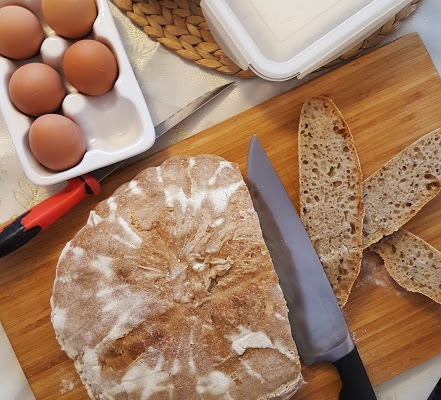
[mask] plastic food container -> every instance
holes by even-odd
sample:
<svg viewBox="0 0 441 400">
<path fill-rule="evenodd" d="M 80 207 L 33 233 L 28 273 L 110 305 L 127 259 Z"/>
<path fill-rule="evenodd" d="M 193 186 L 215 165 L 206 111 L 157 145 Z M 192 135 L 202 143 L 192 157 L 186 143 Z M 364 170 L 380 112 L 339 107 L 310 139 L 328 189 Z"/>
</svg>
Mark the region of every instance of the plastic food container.
<svg viewBox="0 0 441 400">
<path fill-rule="evenodd" d="M 46 35 L 39 54 L 29 59 L 16 61 L 0 56 L 0 109 L 20 161 L 26 175 L 31 182 L 41 186 L 55 184 L 142 153 L 153 146 L 155 139 L 155 131 L 147 105 L 123 46 L 106 0 L 96 0 L 98 15 L 94 23 L 92 32 L 82 39 L 94 39 L 102 42 L 112 50 L 118 65 L 118 77 L 112 89 L 104 95 L 96 96 L 88 96 L 80 93 L 66 83 L 67 93 L 62 104 L 62 109 L 59 113 L 68 117 L 78 124 L 86 136 L 87 148 L 84 157 L 76 166 L 60 172 L 47 169 L 38 162 L 31 153 L 27 138 L 30 126 L 34 119 L 18 111 L 9 99 L 8 83 L 14 71 L 22 65 L 31 62 L 43 62 L 55 68 L 62 74 L 61 64 L 64 53 L 73 42 L 81 39 L 69 40 L 58 36 L 45 23 L 41 16 L 41 0 L 0 0 L 0 6 L 15 5 L 26 7 L 39 17 Z"/>
<path fill-rule="evenodd" d="M 224 52 L 243 69 L 249 68 L 262 78 L 277 81 L 290 79 L 294 77 L 302 78 L 338 57 L 366 38 L 385 23 L 390 18 L 412 1 L 409 0 L 239 0 L 201 0 L 201 6 L 206 20 L 215 39 Z"/>
</svg>

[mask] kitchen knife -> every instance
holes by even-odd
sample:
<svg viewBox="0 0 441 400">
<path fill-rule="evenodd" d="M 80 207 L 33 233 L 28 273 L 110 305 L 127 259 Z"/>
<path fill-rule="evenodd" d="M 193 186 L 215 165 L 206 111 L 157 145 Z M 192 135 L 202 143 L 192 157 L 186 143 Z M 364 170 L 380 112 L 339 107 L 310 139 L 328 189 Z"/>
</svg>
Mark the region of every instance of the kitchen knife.
<svg viewBox="0 0 441 400">
<path fill-rule="evenodd" d="M 129 164 L 131 159 L 128 159 L 69 180 L 64 189 L 28 210 L 16 218 L 0 227 L 0 258 L 5 256 L 18 249 L 65 214 L 82 200 L 91 195 L 98 195 L 100 191 L 100 181 L 102 180 L 124 164 Z M 193 101 L 164 121 L 155 127 L 155 133 L 156 139 L 212 100 L 229 87 L 235 83 L 230 81 L 230 83 L 220 86 L 204 94 Z M 132 158 L 139 159 L 139 155 Z M 151 150 L 148 154 L 153 154 Z"/>
<path fill-rule="evenodd" d="M 349 331 L 330 284 L 308 235 L 281 181 L 256 136 L 252 137 L 249 147 L 247 165 L 247 180 L 254 207 L 259 217 L 264 239 L 272 258 L 289 311 L 288 315 L 294 339 L 303 362 L 308 365 L 323 361 L 333 362 L 341 378 L 342 384 L 339 400 L 375 400 L 376 396 L 362 362 L 357 349 L 352 340 Z"/>
</svg>

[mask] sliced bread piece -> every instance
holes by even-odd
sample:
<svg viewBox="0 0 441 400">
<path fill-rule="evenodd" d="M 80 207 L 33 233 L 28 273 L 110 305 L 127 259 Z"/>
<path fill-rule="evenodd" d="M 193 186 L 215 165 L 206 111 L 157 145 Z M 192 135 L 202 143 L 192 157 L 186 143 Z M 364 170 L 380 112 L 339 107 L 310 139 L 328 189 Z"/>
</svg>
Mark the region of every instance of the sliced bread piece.
<svg viewBox="0 0 441 400">
<path fill-rule="evenodd" d="M 441 190 L 441 128 L 427 134 L 404 149 L 381 168 L 363 182 L 363 190 L 365 213 L 363 227 L 363 249 L 378 241 L 383 237 L 392 233 L 402 226 Z"/>
<path fill-rule="evenodd" d="M 341 308 L 346 304 L 353 285 L 359 273 L 362 256 L 362 224 L 363 220 L 362 175 L 358 156 L 350 130 L 339 110 L 330 99 L 323 97 L 315 97 L 307 100 L 302 108 L 299 127 L 299 158 L 300 216 L 332 286 Z"/>
<path fill-rule="evenodd" d="M 404 229 L 400 228 L 394 233 L 383 238 L 378 242 L 370 246 L 383 260 L 386 268 L 394 280 L 401 286 L 409 291 L 421 293 L 441 304 L 441 252 L 436 249 L 422 239 L 415 235 Z"/>
</svg>

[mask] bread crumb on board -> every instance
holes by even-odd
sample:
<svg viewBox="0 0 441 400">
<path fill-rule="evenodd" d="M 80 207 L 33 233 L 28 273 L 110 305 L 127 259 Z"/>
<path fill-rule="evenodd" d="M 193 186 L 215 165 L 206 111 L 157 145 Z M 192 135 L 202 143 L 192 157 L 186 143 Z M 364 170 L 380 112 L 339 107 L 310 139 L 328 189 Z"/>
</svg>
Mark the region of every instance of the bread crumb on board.
<svg viewBox="0 0 441 400">
<path fill-rule="evenodd" d="M 377 286 L 386 287 L 388 286 L 390 281 L 390 277 L 384 269 L 382 259 L 374 252 L 367 250 L 363 251 L 363 256 L 361 266 L 361 272 L 354 286 L 359 287 L 369 284 L 373 284 Z"/>
<path fill-rule="evenodd" d="M 60 383 L 60 393 L 63 395 L 67 393 L 72 391 L 75 387 L 75 383 L 74 381 L 69 379 L 63 378 Z"/>
</svg>

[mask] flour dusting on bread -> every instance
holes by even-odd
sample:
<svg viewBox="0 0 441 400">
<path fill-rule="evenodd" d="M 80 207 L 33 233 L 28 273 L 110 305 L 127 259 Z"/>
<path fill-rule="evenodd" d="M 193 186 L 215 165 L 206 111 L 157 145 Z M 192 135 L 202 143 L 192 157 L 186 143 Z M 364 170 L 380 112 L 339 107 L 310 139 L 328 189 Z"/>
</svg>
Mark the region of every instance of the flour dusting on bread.
<svg viewBox="0 0 441 400">
<path fill-rule="evenodd" d="M 172 399 L 289 399 L 303 383 L 300 362 L 287 317 L 287 308 L 247 188 L 237 165 L 213 155 L 201 155 L 196 157 L 176 156 L 157 167 L 146 169 L 130 182 L 121 186 L 110 198 L 100 203 L 91 213 L 87 223 L 66 246 L 59 259 L 51 300 L 53 325 L 60 345 L 74 361 L 77 370 L 91 398 Z"/>
</svg>

